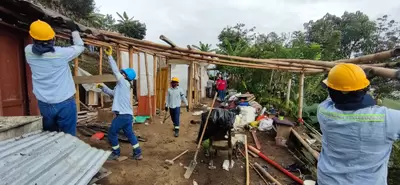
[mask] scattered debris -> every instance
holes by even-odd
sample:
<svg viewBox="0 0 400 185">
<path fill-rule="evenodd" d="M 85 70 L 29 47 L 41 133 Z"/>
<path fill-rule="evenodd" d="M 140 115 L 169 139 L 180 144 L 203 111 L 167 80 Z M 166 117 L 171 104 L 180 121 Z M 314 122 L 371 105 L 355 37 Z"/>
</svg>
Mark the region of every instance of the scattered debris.
<svg viewBox="0 0 400 185">
<path fill-rule="evenodd" d="M 99 171 L 92 179 L 88 184 L 94 184 L 98 181 L 112 174 L 113 173 L 109 170 L 106 170 L 108 169 L 102 167 Z"/>
<path fill-rule="evenodd" d="M 116 159 L 118 160 L 116 161 L 121 162 L 125 160 L 129 158 L 126 156 L 121 156 Z"/>
<path fill-rule="evenodd" d="M 194 179 L 193 181 L 193 185 L 198 185 L 198 184 Z"/>
<path fill-rule="evenodd" d="M 229 160 L 224 160 L 222 167 L 224 170 L 229 171 L 230 168 L 233 168 L 234 164 L 234 162 L 235 161 L 231 160 L 231 165 L 229 168 Z"/>
<path fill-rule="evenodd" d="M 204 112 L 202 111 L 195 111 L 197 112 L 193 112 L 192 115 L 194 116 L 198 116 L 202 114 Z"/>
</svg>

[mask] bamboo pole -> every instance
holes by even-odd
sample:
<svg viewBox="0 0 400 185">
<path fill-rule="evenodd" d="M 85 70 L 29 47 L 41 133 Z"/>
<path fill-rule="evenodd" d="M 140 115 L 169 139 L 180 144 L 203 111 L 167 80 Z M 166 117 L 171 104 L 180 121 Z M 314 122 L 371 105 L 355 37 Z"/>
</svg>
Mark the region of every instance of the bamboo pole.
<svg viewBox="0 0 400 185">
<path fill-rule="evenodd" d="M 154 110 L 157 110 L 157 98 L 156 94 L 157 94 L 156 90 L 157 82 L 156 84 L 157 80 L 156 81 L 157 77 L 157 56 L 155 55 L 153 55 L 153 92 L 154 102 L 153 104 Z M 154 115 L 156 112 L 157 111 L 153 111 L 152 114 Z"/>
<path fill-rule="evenodd" d="M 248 153 L 247 140 L 247 136 L 245 135 L 244 137 L 245 149 L 246 165 L 246 185 L 250 185 L 250 181 L 249 166 L 249 160 Z"/>
<path fill-rule="evenodd" d="M 273 77 L 275 70 L 272 70 L 271 73 L 269 85 L 269 88 L 271 88 L 272 84 Z"/>
<path fill-rule="evenodd" d="M 102 59 L 103 61 L 103 49 L 104 48 L 100 47 L 99 56 L 99 75 L 100 75 L 104 74 L 102 73 L 103 69 L 102 68 L 103 64 Z M 101 105 L 102 109 L 104 106 L 104 98 L 103 93 L 100 93 L 100 97 Z"/>
<path fill-rule="evenodd" d="M 298 119 L 301 119 L 302 117 L 303 104 L 304 90 L 304 77 L 305 79 L 304 73 L 302 73 L 300 74 L 299 83 L 299 98 L 298 103 L 299 101 L 298 115 Z"/>
<path fill-rule="evenodd" d="M 293 134 L 302 144 L 313 156 L 317 161 L 319 157 L 319 153 L 310 147 L 298 133 L 293 129 L 291 129 L 291 131 Z"/>
<path fill-rule="evenodd" d="M 381 52 L 373 54 L 367 55 L 362 56 L 350 59 L 347 59 L 337 60 L 333 62 L 340 63 L 364 63 L 372 61 L 378 61 L 383 60 L 394 57 L 400 56 L 400 48 L 394 48 L 396 49 Z"/>
<path fill-rule="evenodd" d="M 145 64 L 146 76 L 147 85 L 147 89 L 148 93 L 147 91 L 148 100 L 150 115 L 150 120 L 152 120 L 153 111 L 152 110 L 151 92 L 150 85 L 150 80 L 149 75 L 147 53 L 144 53 Z"/>
<path fill-rule="evenodd" d="M 176 47 L 176 44 L 175 44 L 169 39 L 165 36 L 164 35 L 160 35 L 160 37 L 159 38 L 168 44 L 172 47 Z"/>
<path fill-rule="evenodd" d="M 258 64 L 239 62 L 231 61 L 216 59 L 208 59 L 200 57 L 192 56 L 182 56 L 174 54 L 170 54 L 164 53 L 163 55 L 173 58 L 175 58 L 187 60 L 199 60 L 207 62 L 205 63 L 224 65 L 240 67 L 252 68 L 267 69 L 275 69 L 280 70 L 278 69 L 290 71 L 292 70 L 303 71 L 318 72 L 322 72 L 326 69 L 313 69 L 309 68 L 291 67 L 273 65 L 265 64 Z"/>
<path fill-rule="evenodd" d="M 133 49 L 131 46 L 129 49 L 129 68 L 132 68 L 133 70 Z M 133 111 L 134 109 L 134 97 L 133 90 L 131 87 L 130 92 L 130 98 L 132 109 Z"/>
<path fill-rule="evenodd" d="M 336 64 L 331 62 L 325 61 L 304 60 L 294 59 L 276 59 L 272 60 L 262 59 L 254 59 L 250 58 L 233 56 L 229 56 L 199 51 L 176 47 L 172 47 L 147 41 L 131 38 L 125 37 L 119 34 L 105 31 L 99 31 L 107 36 L 125 40 L 127 42 L 139 47 L 150 47 L 160 49 L 167 51 L 173 51 L 184 52 L 187 54 L 196 54 L 204 56 L 223 58 L 227 59 L 238 60 L 247 62 L 252 61 L 261 61 L 259 62 L 266 61 L 280 61 L 296 63 L 301 64 L 307 64 L 328 67 L 332 67 Z M 376 75 L 388 78 L 393 78 L 400 79 L 400 75 L 396 75 L 397 70 L 381 69 L 374 69 Z M 398 48 L 396 48 L 393 53 L 398 53 Z M 379 59 L 383 59 L 381 56 Z M 346 62 L 345 60 L 341 62 Z"/>
<path fill-rule="evenodd" d="M 286 102 L 286 107 L 289 107 L 290 98 L 291 88 L 291 84 L 292 80 L 290 75 L 290 79 L 288 81 L 287 91 Z"/>
<path fill-rule="evenodd" d="M 254 165 L 260 172 L 265 177 L 277 185 L 283 185 L 278 181 L 270 174 L 260 165 L 256 162 L 255 161 Z"/>
<path fill-rule="evenodd" d="M 79 88 L 79 84 L 77 84 L 75 85 L 76 91 L 75 95 L 76 107 L 78 113 L 80 110 L 80 97 Z M 76 58 L 74 60 L 74 76 L 78 76 L 78 71 L 79 67 L 78 69 L 79 60 L 80 59 Z"/>
</svg>

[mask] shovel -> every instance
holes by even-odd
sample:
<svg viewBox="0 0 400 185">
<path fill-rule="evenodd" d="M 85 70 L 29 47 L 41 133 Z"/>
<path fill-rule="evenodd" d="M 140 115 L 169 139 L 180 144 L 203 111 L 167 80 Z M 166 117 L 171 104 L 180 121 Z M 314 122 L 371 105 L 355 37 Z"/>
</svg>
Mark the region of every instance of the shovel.
<svg viewBox="0 0 400 185">
<path fill-rule="evenodd" d="M 193 159 L 190 163 L 189 166 L 186 171 L 184 175 L 185 178 L 188 179 L 189 179 L 195 168 L 197 164 L 197 156 L 202 142 L 201 142 L 205 133 L 205 131 L 207 127 L 208 121 L 212 111 L 217 97 L 217 93 L 216 93 L 213 100 L 210 111 L 209 112 L 204 126 L 202 132 L 201 136 L 199 140 L 195 154 Z"/>
</svg>

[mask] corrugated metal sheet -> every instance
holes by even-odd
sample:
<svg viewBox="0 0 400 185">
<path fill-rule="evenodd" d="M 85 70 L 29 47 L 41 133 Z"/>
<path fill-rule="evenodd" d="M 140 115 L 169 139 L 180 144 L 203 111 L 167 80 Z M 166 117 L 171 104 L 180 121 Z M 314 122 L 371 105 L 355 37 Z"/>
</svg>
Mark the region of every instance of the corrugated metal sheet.
<svg viewBox="0 0 400 185">
<path fill-rule="evenodd" d="M 7 140 L 0 142 L 0 185 L 22 185 L 26 184 L 47 185 L 56 185 L 73 184 L 86 185 L 99 170 L 107 159 L 111 152 L 97 149 L 92 147 L 75 137 L 68 134 L 53 132 L 33 132 L 20 137 Z"/>
</svg>

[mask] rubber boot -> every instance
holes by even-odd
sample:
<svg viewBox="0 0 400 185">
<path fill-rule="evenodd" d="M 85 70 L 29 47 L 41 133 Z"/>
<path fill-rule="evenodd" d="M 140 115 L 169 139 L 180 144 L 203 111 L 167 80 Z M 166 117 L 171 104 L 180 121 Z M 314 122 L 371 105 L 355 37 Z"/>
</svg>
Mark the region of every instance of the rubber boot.
<svg viewBox="0 0 400 185">
<path fill-rule="evenodd" d="M 136 160 L 142 160 L 143 158 L 140 146 L 139 148 L 133 149 L 133 159 Z"/>
<path fill-rule="evenodd" d="M 174 136 L 177 137 L 179 136 L 179 131 L 180 130 L 176 129 L 174 131 Z"/>
<path fill-rule="evenodd" d="M 107 160 L 109 161 L 116 160 L 120 157 L 120 156 L 113 153 L 111 153 L 108 158 Z"/>
</svg>

